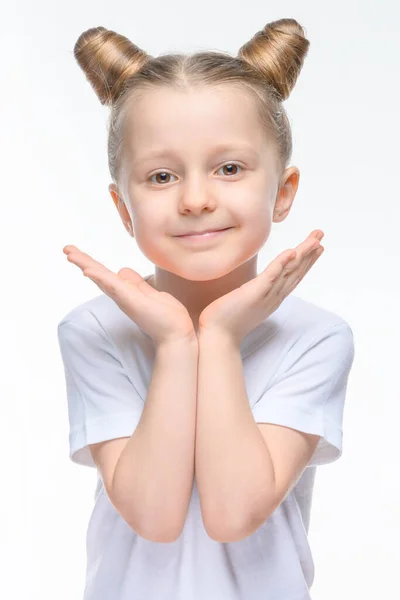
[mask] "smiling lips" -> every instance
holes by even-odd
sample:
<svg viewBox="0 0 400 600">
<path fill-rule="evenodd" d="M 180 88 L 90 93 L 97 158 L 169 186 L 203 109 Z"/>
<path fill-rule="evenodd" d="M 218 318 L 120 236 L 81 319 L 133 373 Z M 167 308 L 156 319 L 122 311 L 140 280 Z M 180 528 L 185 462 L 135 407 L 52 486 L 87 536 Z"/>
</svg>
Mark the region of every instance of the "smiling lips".
<svg viewBox="0 0 400 600">
<path fill-rule="evenodd" d="M 213 240 L 223 235 L 223 233 L 233 228 L 227 228 L 222 230 L 212 231 L 207 232 L 200 234 L 193 234 L 178 236 L 179 239 L 192 243 L 201 243 Z"/>
<path fill-rule="evenodd" d="M 183 237 L 191 235 L 205 235 L 205 234 L 217 232 L 222 231 L 229 228 L 222 228 L 220 229 L 214 229 L 201 231 L 197 232 L 197 231 L 188 232 L 187 234 L 183 234 L 177 237 Z"/>
</svg>

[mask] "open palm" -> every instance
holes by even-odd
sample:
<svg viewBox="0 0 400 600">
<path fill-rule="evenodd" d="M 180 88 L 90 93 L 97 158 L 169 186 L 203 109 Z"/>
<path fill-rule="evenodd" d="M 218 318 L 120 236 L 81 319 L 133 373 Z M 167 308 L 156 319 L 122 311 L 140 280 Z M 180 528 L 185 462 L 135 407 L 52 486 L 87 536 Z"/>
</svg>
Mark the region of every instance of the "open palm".
<svg viewBox="0 0 400 600">
<path fill-rule="evenodd" d="M 289 295 L 302 279 L 323 252 L 324 248 L 319 243 L 325 234 L 320 230 L 316 230 L 309 235 L 307 239 L 294 250 L 285 250 L 269 264 L 265 270 L 256 277 L 214 301 L 205 308 L 199 316 L 198 335 L 210 330 L 218 332 L 231 338 L 236 344 L 240 344 L 244 337 L 277 309 L 285 297 Z"/>
</svg>

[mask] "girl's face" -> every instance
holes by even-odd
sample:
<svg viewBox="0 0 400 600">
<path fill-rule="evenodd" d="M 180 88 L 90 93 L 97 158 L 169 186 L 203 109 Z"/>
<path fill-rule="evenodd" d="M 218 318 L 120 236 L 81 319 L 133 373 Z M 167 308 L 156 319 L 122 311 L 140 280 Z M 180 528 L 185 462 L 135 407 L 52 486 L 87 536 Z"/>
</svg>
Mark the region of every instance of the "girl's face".
<svg viewBox="0 0 400 600">
<path fill-rule="evenodd" d="M 269 237 L 274 211 L 281 210 L 287 215 L 297 187 L 296 179 L 297 169 L 286 170 L 285 179 L 290 174 L 288 192 L 278 198 L 277 194 L 283 181 L 278 179 L 275 149 L 268 141 L 260 123 L 254 100 L 250 95 L 232 86 L 219 86 L 211 89 L 205 87 L 182 92 L 167 88 L 146 90 L 133 100 L 127 113 L 122 166 L 121 170 L 123 195 L 112 184 L 114 203 L 118 196 L 123 197 L 127 208 L 119 209 L 124 222 L 132 220 L 132 232 L 140 249 L 150 261 L 156 265 L 156 273 L 168 273 L 190 281 L 204 282 L 223 277 L 241 266 L 240 272 L 242 277 L 247 265 L 252 265 L 252 277 L 256 275 L 254 262 L 260 249 Z M 217 229 L 230 227 L 228 231 L 200 244 L 188 243 L 178 236 L 193 230 Z"/>
</svg>

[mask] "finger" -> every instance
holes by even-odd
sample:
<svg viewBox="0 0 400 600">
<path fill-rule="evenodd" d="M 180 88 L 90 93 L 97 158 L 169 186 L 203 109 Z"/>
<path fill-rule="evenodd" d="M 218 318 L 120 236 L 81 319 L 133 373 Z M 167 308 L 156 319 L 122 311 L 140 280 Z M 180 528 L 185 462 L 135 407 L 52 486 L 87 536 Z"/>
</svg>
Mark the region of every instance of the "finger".
<svg viewBox="0 0 400 600">
<path fill-rule="evenodd" d="M 283 280 L 284 286 L 287 282 L 289 286 L 294 282 L 296 286 L 308 271 L 323 251 L 323 247 L 319 245 L 309 253 L 305 255 L 303 259 L 298 266 L 294 268 L 291 272 L 285 274 Z"/>
<path fill-rule="evenodd" d="M 273 288 L 279 293 L 280 289 L 282 288 L 290 274 L 301 265 L 308 261 L 310 254 L 320 247 L 320 240 L 324 237 L 324 233 L 320 230 L 315 230 L 300 244 L 294 249 L 287 250 L 283 252 L 274 260 L 267 267 L 261 274 L 246 284 L 246 288 L 251 293 L 259 297 L 261 286 L 263 296 L 267 297 Z"/>
<path fill-rule="evenodd" d="M 258 296 L 260 295 L 260 289 L 262 289 L 261 295 L 266 298 L 271 294 L 272 290 L 279 294 L 281 289 L 285 284 L 288 277 L 306 261 L 309 254 L 319 246 L 319 238 L 312 238 L 308 239 L 302 243 L 295 249 L 287 250 L 281 253 L 275 260 L 270 263 L 263 273 L 251 281 L 246 284 L 250 292 Z"/>
<path fill-rule="evenodd" d="M 137 285 L 140 291 L 147 296 L 153 297 L 167 305 L 176 305 L 176 301 L 169 294 L 165 293 L 161 293 L 155 289 L 144 279 L 136 272 L 129 268 L 125 267 L 118 272 L 118 276 L 125 281 Z"/>
<path fill-rule="evenodd" d="M 321 241 L 325 235 L 323 231 L 319 229 L 317 229 L 310 233 L 308 237 L 306 238 L 305 242 L 308 242 L 313 243 L 313 241 L 317 240 Z"/>
<path fill-rule="evenodd" d="M 76 253 L 75 252 L 68 255 L 67 260 L 72 263 L 76 265 L 82 269 L 87 268 L 91 268 L 100 269 L 110 273 L 113 272 L 105 266 L 105 265 L 94 259 L 89 255 L 80 251 Z"/>
<path fill-rule="evenodd" d="M 253 279 L 247 282 L 244 286 L 248 292 L 256 297 L 262 296 L 267 297 L 271 290 L 277 282 L 279 282 L 285 267 L 289 262 L 294 251 L 295 250 L 287 250 L 282 253 L 268 265 L 266 269 Z"/>
<path fill-rule="evenodd" d="M 83 274 L 86 278 L 87 277 L 93 281 L 100 289 L 104 293 L 107 295 L 111 295 L 108 292 L 107 288 L 106 288 L 102 279 L 101 275 L 93 269 L 93 270 L 89 269 L 85 269 L 83 270 Z"/>
<path fill-rule="evenodd" d="M 67 261 L 71 262 L 83 270 L 85 268 L 91 268 L 102 269 L 106 272 L 115 274 L 101 263 L 92 258 L 90 255 L 80 250 L 75 246 L 65 246 L 64 250 L 69 249 L 66 253 L 67 255 Z"/>
<path fill-rule="evenodd" d="M 126 293 L 126 288 L 127 284 L 114 273 L 110 271 L 94 267 L 84 267 L 83 272 L 84 276 L 89 277 L 105 293 L 114 299 L 122 293 Z"/>
<path fill-rule="evenodd" d="M 309 272 L 311 268 L 322 254 L 323 254 L 324 250 L 324 247 L 320 246 L 317 249 L 312 252 L 311 257 L 307 262 L 304 268 L 302 268 L 300 274 L 295 279 L 292 285 L 295 287 L 301 282 L 305 275 Z"/>
<path fill-rule="evenodd" d="M 127 281 L 125 281 L 112 272 L 108 273 L 100 269 L 88 268 L 84 270 L 84 275 L 89 277 L 101 289 L 118 305 L 121 310 L 134 320 L 145 310 L 152 312 L 153 304 L 154 299 L 141 293 L 140 286 L 134 285 Z M 161 300 L 157 297 L 154 301 L 158 302 Z"/>
<path fill-rule="evenodd" d="M 295 262 L 291 263 L 291 266 L 296 266 L 296 264 L 301 264 L 302 260 L 309 254 L 317 248 L 319 247 L 320 242 L 324 236 L 324 233 L 320 230 L 315 230 L 306 239 L 295 248 L 297 263 Z"/>
<path fill-rule="evenodd" d="M 149 303 L 153 300 L 146 297 L 137 286 L 128 281 L 125 281 L 113 272 L 107 270 L 95 268 L 85 268 L 83 274 L 88 277 L 128 315 L 132 315 L 134 307 L 137 306 L 138 310 L 143 310 L 143 302 Z"/>
<path fill-rule="evenodd" d="M 63 252 L 66 254 L 74 250 L 77 250 L 77 247 L 73 245 L 67 245 L 63 248 Z"/>
<path fill-rule="evenodd" d="M 123 267 L 117 273 L 120 278 L 124 280 L 132 283 L 138 285 L 138 284 L 144 282 L 148 288 L 149 287 L 150 287 L 140 274 L 135 271 L 132 269 L 127 267 Z"/>
<path fill-rule="evenodd" d="M 299 274 L 301 267 L 307 263 L 309 259 L 309 253 L 305 254 L 299 251 L 291 250 L 293 251 L 286 251 L 277 257 L 276 260 L 271 263 L 265 272 L 267 278 L 265 282 L 263 292 L 265 297 L 268 297 L 271 292 L 279 294 L 281 290 L 286 284 L 287 281 L 292 282 L 295 277 Z M 318 240 L 315 244 L 319 245 Z"/>
<path fill-rule="evenodd" d="M 280 286 L 277 286 L 277 292 L 283 294 L 284 298 L 291 293 L 297 286 L 302 280 L 306 274 L 311 268 L 322 254 L 324 251 L 324 246 L 320 246 L 306 257 L 298 269 L 296 269 L 287 277 L 282 279 Z"/>
<path fill-rule="evenodd" d="M 268 278 L 271 283 L 274 283 L 280 279 L 280 275 L 284 272 L 291 271 L 301 265 L 304 259 L 320 245 L 320 240 L 324 237 L 324 233 L 320 230 L 316 230 L 309 235 L 306 240 L 305 240 L 294 249 L 288 250 L 283 252 L 270 264 L 265 272 L 268 273 Z"/>
</svg>

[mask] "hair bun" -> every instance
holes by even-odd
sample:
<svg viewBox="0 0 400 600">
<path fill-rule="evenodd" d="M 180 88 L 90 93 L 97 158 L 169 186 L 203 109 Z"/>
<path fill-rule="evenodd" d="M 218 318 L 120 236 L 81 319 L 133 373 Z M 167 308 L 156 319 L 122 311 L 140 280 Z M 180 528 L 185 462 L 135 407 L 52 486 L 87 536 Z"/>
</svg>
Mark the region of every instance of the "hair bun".
<svg viewBox="0 0 400 600">
<path fill-rule="evenodd" d="M 310 43 L 305 37 L 304 29 L 295 19 L 285 18 L 267 24 L 262 30 L 258 32 L 245 44 L 239 50 L 238 56 L 269 81 L 278 93 L 281 101 L 288 97 L 296 82 L 309 48 Z"/>
<path fill-rule="evenodd" d="M 103 105 L 111 105 L 121 94 L 124 90 L 126 81 L 131 77 L 147 62 L 149 55 L 134 44 L 124 36 L 100 26 L 88 29 L 80 35 L 74 47 L 74 56 Z"/>
</svg>

